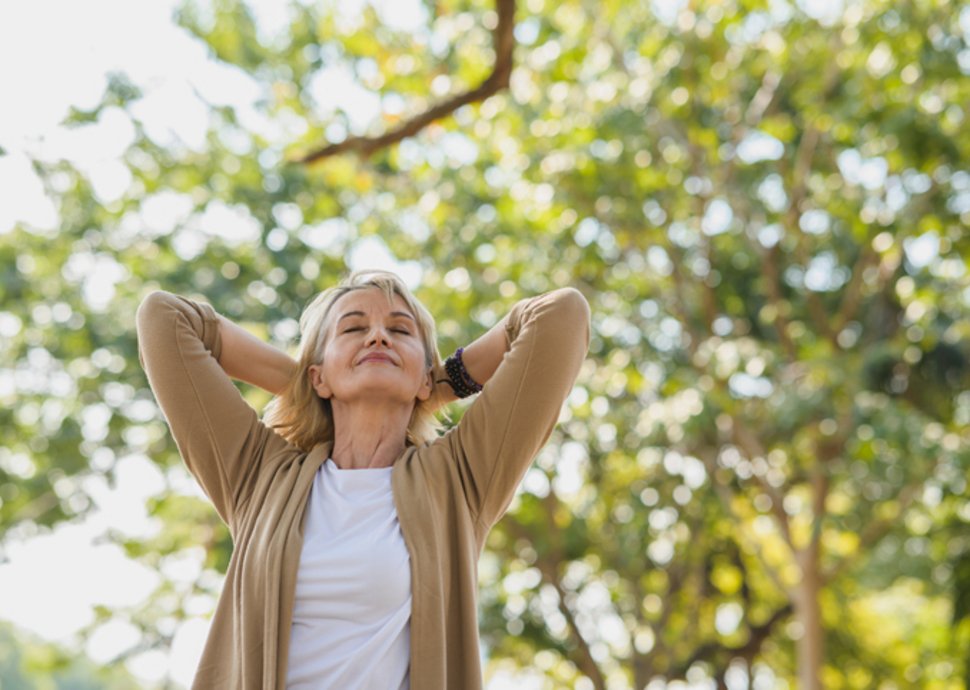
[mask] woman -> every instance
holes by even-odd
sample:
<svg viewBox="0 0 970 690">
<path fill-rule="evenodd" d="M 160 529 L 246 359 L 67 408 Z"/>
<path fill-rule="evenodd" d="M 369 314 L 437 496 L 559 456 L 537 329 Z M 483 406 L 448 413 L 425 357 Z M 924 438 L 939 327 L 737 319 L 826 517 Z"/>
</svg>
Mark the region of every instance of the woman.
<svg viewBox="0 0 970 690">
<path fill-rule="evenodd" d="M 470 690 L 482 687 L 476 602 L 477 561 L 489 529 L 502 517 L 531 461 L 548 438 L 585 357 L 589 339 L 589 307 L 580 293 L 570 287 L 518 302 L 496 326 L 442 364 L 437 351 L 433 319 L 396 276 L 385 272 L 358 273 L 315 298 L 302 315 L 298 362 L 254 337 L 204 304 L 157 290 L 144 299 L 137 312 L 139 356 L 184 460 L 231 531 L 234 548 L 193 688 Z M 482 391 L 456 426 L 439 437 L 433 415 L 437 406 Z M 277 395 L 263 422 L 241 397 L 229 377 L 255 384 Z"/>
</svg>

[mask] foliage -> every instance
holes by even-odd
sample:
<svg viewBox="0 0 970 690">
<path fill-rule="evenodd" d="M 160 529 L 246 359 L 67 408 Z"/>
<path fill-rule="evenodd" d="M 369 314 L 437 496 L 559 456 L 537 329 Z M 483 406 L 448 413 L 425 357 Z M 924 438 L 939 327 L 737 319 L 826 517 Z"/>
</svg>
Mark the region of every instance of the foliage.
<svg viewBox="0 0 970 690">
<path fill-rule="evenodd" d="M 6 690 L 137 690 L 139 686 L 120 668 L 99 668 L 91 662 L 74 658 L 70 652 L 57 646 L 28 639 L 23 633 L 5 624 L 0 626 L 0 686 Z"/>
<path fill-rule="evenodd" d="M 245 5 L 219 0 L 210 7 L 187 3 L 177 18 L 219 60 L 247 74 L 262 89 L 261 118 L 214 103 L 204 151 L 157 141 L 132 112 L 143 94 L 120 74 L 112 78 L 102 106 L 65 124 L 80 127 L 120 108 L 137 131 L 124 156 L 132 181 L 122 198 L 105 201 L 69 162 L 35 163 L 61 213 L 57 231 L 21 226 L 0 237 L 2 361 L 6 377 L 0 391 L 0 525 L 18 536 L 80 516 L 93 505 L 82 480 L 89 473 L 109 478 L 124 456 L 144 453 L 165 468 L 168 486 L 151 504 L 166 528 L 150 541 L 118 534 L 132 555 L 157 564 L 203 544 L 209 553 L 198 582 L 166 585 L 139 623 L 159 645 L 158 619 L 183 619 L 193 595 L 217 590 L 230 545 L 214 514 L 180 489 L 179 459 L 138 365 L 132 318 L 139 299 L 155 286 L 197 296 L 286 348 L 303 304 L 356 261 L 361 246 L 386 246 L 408 271 L 420 271 L 419 295 L 437 317 L 443 353 L 475 337 L 520 297 L 563 285 L 579 286 L 592 303 L 595 329 L 590 356 L 550 445 L 540 454 L 509 514 L 491 534 L 481 571 L 483 637 L 496 670 L 504 661 L 545 673 L 546 686 L 642 687 L 650 681 L 768 675 L 793 685 L 813 613 L 803 597 L 813 577 L 825 652 L 822 681 L 832 688 L 958 687 L 968 668 L 970 404 L 968 355 L 970 158 L 967 13 L 938 0 L 833 4 L 826 10 L 783 2 L 645 3 L 528 0 L 520 8 L 511 91 L 465 109 L 365 163 L 343 157 L 309 168 L 285 164 L 286 157 L 345 134 L 376 134 L 441 97 L 477 84 L 490 61 L 486 3 L 440 3 L 428 11 L 432 33 L 396 30 L 372 9 L 352 18 L 297 3 L 284 39 L 261 40 Z M 383 115 L 363 124 L 314 84 L 322 70 L 342 65 L 379 98 Z M 159 197 L 185 204 L 182 216 L 157 228 L 145 209 Z M 257 409 L 268 401 L 260 391 L 243 390 Z"/>
</svg>

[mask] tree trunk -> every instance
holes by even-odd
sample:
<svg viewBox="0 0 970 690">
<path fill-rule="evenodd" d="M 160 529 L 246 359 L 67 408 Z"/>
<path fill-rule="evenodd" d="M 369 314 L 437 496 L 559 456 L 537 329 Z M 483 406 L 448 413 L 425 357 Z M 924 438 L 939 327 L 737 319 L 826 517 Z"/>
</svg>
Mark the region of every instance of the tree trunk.
<svg viewBox="0 0 970 690">
<path fill-rule="evenodd" d="M 796 589 L 794 606 L 795 617 L 802 627 L 802 633 L 796 645 L 798 672 L 798 687 L 802 690 L 822 690 L 821 673 L 824 656 L 824 635 L 819 598 L 821 586 L 821 575 L 819 565 L 819 546 L 817 541 L 813 541 L 797 555 L 801 569 L 801 580 Z"/>
</svg>

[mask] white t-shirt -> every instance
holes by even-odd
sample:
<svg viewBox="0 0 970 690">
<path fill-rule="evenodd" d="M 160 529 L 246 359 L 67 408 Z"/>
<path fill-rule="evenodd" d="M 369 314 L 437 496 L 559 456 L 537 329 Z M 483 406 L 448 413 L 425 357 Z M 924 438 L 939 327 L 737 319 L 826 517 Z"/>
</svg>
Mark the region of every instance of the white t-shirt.
<svg viewBox="0 0 970 690">
<path fill-rule="evenodd" d="M 391 487 L 391 468 L 342 470 L 329 458 L 315 476 L 307 508 L 303 546 L 298 570 L 286 685 L 288 690 L 408 690 L 409 684 L 411 593 L 410 558 L 399 525 Z"/>
</svg>

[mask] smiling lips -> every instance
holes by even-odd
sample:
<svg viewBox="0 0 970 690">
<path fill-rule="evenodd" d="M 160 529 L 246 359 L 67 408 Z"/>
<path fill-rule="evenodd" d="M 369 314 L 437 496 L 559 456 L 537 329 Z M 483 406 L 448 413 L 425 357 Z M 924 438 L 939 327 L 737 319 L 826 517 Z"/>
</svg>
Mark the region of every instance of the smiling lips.
<svg viewBox="0 0 970 690">
<path fill-rule="evenodd" d="M 371 361 L 381 361 L 388 362 L 394 364 L 393 360 L 387 355 L 382 353 L 370 353 L 362 358 L 358 363 L 361 364 Z"/>
</svg>

